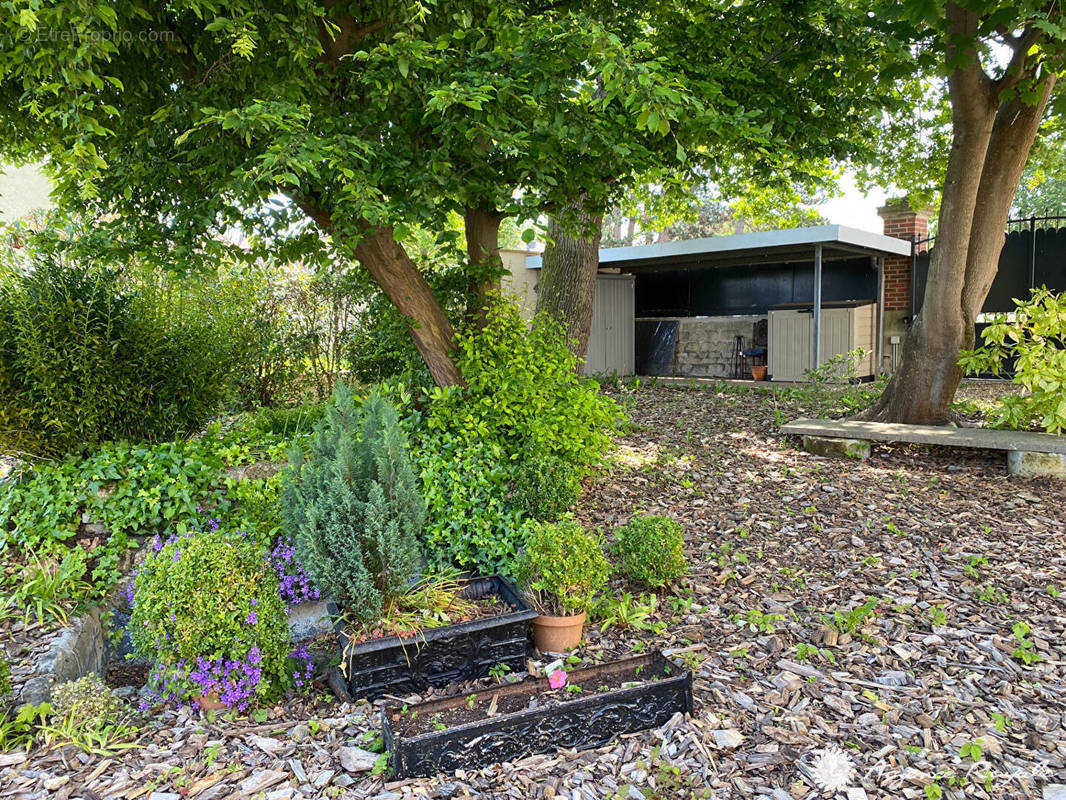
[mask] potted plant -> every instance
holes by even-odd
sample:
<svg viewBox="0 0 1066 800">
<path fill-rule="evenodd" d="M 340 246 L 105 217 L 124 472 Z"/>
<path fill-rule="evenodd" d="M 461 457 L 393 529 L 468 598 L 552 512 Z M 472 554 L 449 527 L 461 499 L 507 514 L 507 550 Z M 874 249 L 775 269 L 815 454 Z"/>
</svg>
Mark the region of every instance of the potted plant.
<svg viewBox="0 0 1066 800">
<path fill-rule="evenodd" d="M 499 663 L 512 670 L 522 668 L 527 654 L 528 624 L 535 614 L 503 579 L 495 577 L 458 580 L 454 575 L 419 576 L 422 555 L 419 540 L 425 519 L 425 506 L 410 459 L 408 442 L 395 407 L 377 391 L 361 401 L 341 384 L 315 432 L 308 457 L 295 450 L 283 483 L 282 512 L 286 532 L 291 536 L 301 563 L 319 588 L 339 608 L 338 633 L 347 688 L 354 697 L 373 699 L 384 694 L 403 694 L 487 675 Z"/>
<path fill-rule="evenodd" d="M 517 573 L 534 606 L 541 614 L 533 620 L 534 644 L 541 652 L 562 652 L 575 647 L 581 642 L 587 610 L 595 596 L 606 584 L 610 571 L 599 534 L 586 529 L 574 520 L 563 520 L 555 523 L 532 523 L 523 552 L 519 555 Z"/>
</svg>

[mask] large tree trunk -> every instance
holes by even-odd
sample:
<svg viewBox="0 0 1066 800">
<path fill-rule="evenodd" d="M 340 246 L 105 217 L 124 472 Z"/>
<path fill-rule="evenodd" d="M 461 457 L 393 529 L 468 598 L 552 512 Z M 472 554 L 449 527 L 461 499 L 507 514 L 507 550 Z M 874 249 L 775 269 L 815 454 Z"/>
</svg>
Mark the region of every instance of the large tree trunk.
<svg viewBox="0 0 1066 800">
<path fill-rule="evenodd" d="M 420 271 L 410 258 L 401 244 L 396 241 L 391 227 L 368 227 L 355 248 L 355 255 L 375 280 L 406 321 L 411 335 L 437 386 L 463 385 L 464 381 L 452 357 L 455 344 L 453 327 L 445 312 Z"/>
<path fill-rule="evenodd" d="M 405 319 L 409 332 L 433 379 L 438 386 L 464 385 L 465 381 L 452 357 L 455 344 L 454 330 L 450 320 L 420 271 L 395 237 L 391 226 L 380 226 L 361 221 L 357 223 L 361 236 L 353 248 L 356 257 Z M 316 198 L 295 192 L 292 196 L 305 213 L 323 230 L 337 236 L 330 213 L 316 202 Z"/>
<path fill-rule="evenodd" d="M 499 231 L 504 215 L 494 209 L 476 208 L 467 208 L 464 215 L 464 222 L 468 259 L 470 265 L 471 297 L 467 312 L 468 321 L 480 328 L 484 322 L 483 310 L 490 292 L 499 288 L 503 267 L 499 246 Z"/>
<path fill-rule="evenodd" d="M 1054 74 L 1044 79 L 1040 101 L 1027 105 L 1016 98 L 1000 104 L 1001 85 L 986 76 L 973 49 L 964 64 L 949 73 L 948 84 L 952 108 L 953 136 L 938 222 L 938 236 L 932 252 L 923 305 L 904 342 L 902 362 L 876 405 L 862 416 L 867 419 L 913 424 L 942 424 L 949 421 L 951 405 L 963 374 L 957 362 L 959 351 L 974 346 L 974 325 L 996 273 L 1011 203 L 1055 81 Z M 951 3 L 947 6 L 952 33 L 972 39 L 977 27 L 977 16 Z M 947 62 L 952 64 L 955 54 L 949 46 Z"/>
<path fill-rule="evenodd" d="M 603 213 L 580 208 L 577 213 L 580 239 L 570 235 L 553 219 L 549 220 L 548 233 L 549 242 L 543 255 L 537 298 L 537 312 L 546 311 L 563 325 L 568 344 L 575 356 L 583 359 L 586 353 L 591 326 Z"/>
</svg>

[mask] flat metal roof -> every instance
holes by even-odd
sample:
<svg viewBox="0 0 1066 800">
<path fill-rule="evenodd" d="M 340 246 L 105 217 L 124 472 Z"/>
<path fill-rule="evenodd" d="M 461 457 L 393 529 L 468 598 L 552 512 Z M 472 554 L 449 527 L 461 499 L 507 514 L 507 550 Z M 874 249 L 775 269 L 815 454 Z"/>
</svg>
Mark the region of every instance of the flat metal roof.
<svg viewBox="0 0 1066 800">
<path fill-rule="evenodd" d="M 823 244 L 823 257 L 827 259 L 882 255 L 910 256 L 911 244 L 907 241 L 841 225 L 819 226 L 671 241 L 647 245 L 600 249 L 599 265 L 623 267 L 724 266 L 762 263 L 766 264 L 813 259 L 814 245 Z M 526 257 L 526 268 L 539 269 L 543 263 L 540 254 Z"/>
</svg>

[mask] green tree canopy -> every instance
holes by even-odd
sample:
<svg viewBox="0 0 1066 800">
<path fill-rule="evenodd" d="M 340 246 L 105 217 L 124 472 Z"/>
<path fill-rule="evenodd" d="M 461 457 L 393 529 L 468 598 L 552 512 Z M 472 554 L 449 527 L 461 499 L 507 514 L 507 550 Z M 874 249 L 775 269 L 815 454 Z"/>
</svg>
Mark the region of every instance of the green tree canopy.
<svg viewBox="0 0 1066 800">
<path fill-rule="evenodd" d="M 399 242 L 409 226 L 441 227 L 449 212 L 465 217 L 470 264 L 493 266 L 500 219 L 566 208 L 580 195 L 601 209 L 649 179 L 674 194 L 698 181 L 788 183 L 824 172 L 826 160 L 861 156 L 868 150 L 868 124 L 893 97 L 882 79 L 887 67 L 910 57 L 906 48 L 891 49 L 863 6 L 826 0 L 767 2 L 517 2 L 486 4 L 457 0 L 389 2 L 181 0 L 167 4 L 46 2 L 27 5 L 8 0 L 0 27 L 0 156 L 17 159 L 48 157 L 63 206 L 115 221 L 125 242 L 184 266 L 220 247 L 218 234 L 236 225 L 274 253 L 357 258 L 411 324 L 412 335 L 438 383 L 461 381 L 450 357 L 452 322 Z M 492 275 L 476 271 L 475 284 Z"/>
</svg>

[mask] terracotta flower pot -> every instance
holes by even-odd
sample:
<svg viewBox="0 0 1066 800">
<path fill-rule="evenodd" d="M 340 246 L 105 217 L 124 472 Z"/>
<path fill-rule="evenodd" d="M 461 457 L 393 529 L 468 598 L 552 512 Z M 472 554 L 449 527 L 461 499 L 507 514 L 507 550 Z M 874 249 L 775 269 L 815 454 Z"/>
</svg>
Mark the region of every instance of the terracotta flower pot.
<svg viewBox="0 0 1066 800">
<path fill-rule="evenodd" d="M 582 611 L 579 615 L 558 617 L 541 615 L 532 620 L 534 643 L 537 649 L 542 652 L 555 652 L 560 653 L 576 647 L 580 644 L 586 619 L 586 613 Z"/>
<path fill-rule="evenodd" d="M 767 376 L 767 365 L 754 365 L 750 367 L 753 381 L 765 381 Z"/>
<path fill-rule="evenodd" d="M 220 701 L 218 694 L 214 692 L 208 695 L 198 695 L 193 699 L 199 706 L 202 711 L 220 710 L 226 707 L 224 703 Z"/>
</svg>

